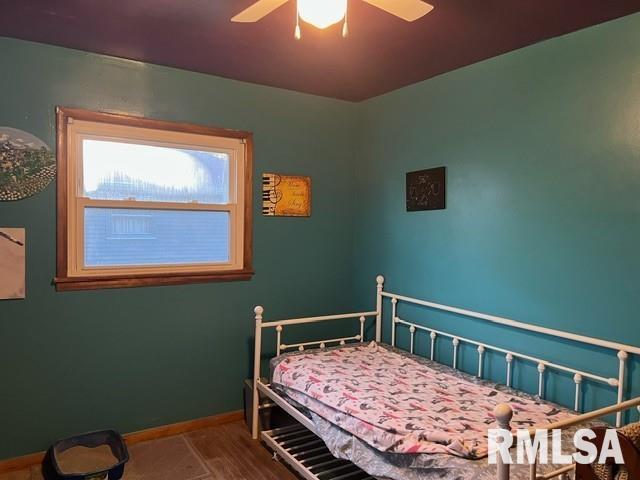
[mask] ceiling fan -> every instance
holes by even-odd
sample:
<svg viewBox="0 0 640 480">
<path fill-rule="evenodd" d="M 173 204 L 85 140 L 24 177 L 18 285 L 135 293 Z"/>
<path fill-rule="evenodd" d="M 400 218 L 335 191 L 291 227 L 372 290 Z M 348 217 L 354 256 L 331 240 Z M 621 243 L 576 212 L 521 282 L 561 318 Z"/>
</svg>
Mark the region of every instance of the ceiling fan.
<svg viewBox="0 0 640 480">
<path fill-rule="evenodd" d="M 297 8 L 295 38 L 301 39 L 300 19 L 317 27 L 323 29 L 344 20 L 342 35 L 346 37 L 348 33 L 347 18 L 347 6 L 348 0 L 297 0 Z M 367 3 L 409 22 L 415 21 L 433 10 L 433 6 L 420 0 L 362 0 Z M 264 17 L 289 1 L 290 0 L 258 0 L 258 1 L 232 18 L 232 22 L 250 23 L 259 21 Z"/>
</svg>

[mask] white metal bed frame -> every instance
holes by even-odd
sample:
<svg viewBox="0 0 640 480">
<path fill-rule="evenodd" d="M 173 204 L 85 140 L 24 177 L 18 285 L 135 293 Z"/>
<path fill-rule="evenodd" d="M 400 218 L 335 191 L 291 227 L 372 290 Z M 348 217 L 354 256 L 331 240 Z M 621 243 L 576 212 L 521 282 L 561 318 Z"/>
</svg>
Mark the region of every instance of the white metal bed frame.
<svg viewBox="0 0 640 480">
<path fill-rule="evenodd" d="M 410 336 L 410 353 L 414 352 L 416 330 L 428 332 L 430 339 L 430 359 L 436 361 L 436 341 L 438 337 L 450 338 L 453 350 L 453 368 L 458 368 L 458 349 L 461 343 L 477 346 L 478 358 L 477 378 L 482 378 L 484 354 L 489 350 L 504 354 L 507 368 L 505 385 L 512 386 L 512 363 L 516 358 L 537 365 L 538 379 L 538 395 L 544 399 L 544 380 L 547 369 L 572 374 L 575 385 L 574 410 L 580 411 L 581 386 L 584 378 L 617 389 L 617 404 L 552 424 L 544 425 L 547 430 L 569 428 L 611 414 L 616 413 L 616 426 L 622 426 L 622 413 L 635 407 L 640 411 L 640 397 L 624 401 L 625 394 L 628 354 L 640 355 L 640 347 L 614 342 L 529 324 L 505 318 L 409 297 L 384 291 L 384 277 L 377 276 L 376 310 L 361 312 L 263 322 L 263 306 L 255 306 L 254 392 L 253 396 L 252 435 L 255 440 L 259 438 L 259 395 L 263 394 L 287 412 L 311 432 L 315 431 L 314 423 L 261 380 L 262 330 L 272 328 L 276 330 L 276 354 L 280 355 L 283 351 L 295 349 L 302 351 L 308 347 L 324 348 L 331 345 L 343 345 L 349 342 L 365 342 L 365 323 L 368 318 L 375 318 L 375 340 L 380 343 L 382 336 L 383 308 L 384 298 L 391 299 L 391 345 L 396 347 L 396 328 L 401 327 L 408 328 Z M 400 302 L 427 307 L 434 310 L 460 315 L 551 337 L 569 340 L 577 343 L 595 346 L 617 353 L 618 378 L 609 378 L 514 351 L 438 330 L 400 318 L 396 313 Z M 285 326 L 349 319 L 359 321 L 359 333 L 352 336 L 289 344 L 283 343 L 283 332 Z M 282 455 L 286 461 L 306 479 L 313 480 L 318 478 L 293 457 L 287 458 L 286 451 L 275 442 L 270 432 L 262 432 L 262 439 L 271 447 Z M 510 430 L 510 422 L 514 412 L 509 405 L 499 404 L 494 411 L 499 428 Z M 573 468 L 573 464 L 544 475 L 537 475 L 537 464 L 530 465 L 530 480 L 546 480 L 556 477 L 565 478 Z M 503 463 L 498 455 L 497 480 L 509 480 L 510 465 Z M 530 431 L 533 436 L 537 427 L 531 427 Z"/>
</svg>

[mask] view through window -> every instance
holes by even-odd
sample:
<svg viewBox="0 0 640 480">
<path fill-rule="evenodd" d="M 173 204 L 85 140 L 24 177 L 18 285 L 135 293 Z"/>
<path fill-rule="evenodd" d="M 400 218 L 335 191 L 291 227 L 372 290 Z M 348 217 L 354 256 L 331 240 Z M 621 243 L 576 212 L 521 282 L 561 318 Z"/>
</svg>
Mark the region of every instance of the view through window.
<svg viewBox="0 0 640 480">
<path fill-rule="evenodd" d="M 139 119 L 140 126 L 116 122 L 112 116 L 84 119 L 81 110 L 79 115 L 63 115 L 65 149 L 64 168 L 60 170 L 66 177 L 65 211 L 58 213 L 65 216 L 66 234 L 66 259 L 62 274 L 58 276 L 59 283 L 95 282 L 96 278 L 147 279 L 154 277 L 229 274 L 233 272 L 249 273 L 250 239 L 247 234 L 247 220 L 250 172 L 250 135 L 235 131 L 233 136 L 203 135 L 200 127 L 193 133 L 186 131 L 183 123 L 173 130 L 168 122 L 159 122 L 163 128 L 153 128 L 158 122 Z"/>
</svg>

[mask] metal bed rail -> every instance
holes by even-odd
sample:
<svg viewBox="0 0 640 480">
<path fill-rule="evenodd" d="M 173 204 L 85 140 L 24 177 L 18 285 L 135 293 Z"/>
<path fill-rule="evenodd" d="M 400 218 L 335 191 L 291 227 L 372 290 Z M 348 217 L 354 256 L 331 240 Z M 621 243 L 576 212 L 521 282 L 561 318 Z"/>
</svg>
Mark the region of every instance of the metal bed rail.
<svg viewBox="0 0 640 480">
<path fill-rule="evenodd" d="M 295 426 L 261 432 L 261 438 L 274 453 L 274 460 L 279 456 L 306 480 L 373 480 L 375 479 L 349 461 L 334 457 L 320 438 L 303 426 Z"/>
<path fill-rule="evenodd" d="M 490 350 L 504 354 L 507 366 L 506 385 L 512 387 L 512 374 L 513 362 L 518 359 L 536 363 L 538 375 L 538 396 L 544 397 L 545 374 L 548 369 L 571 373 L 575 384 L 574 407 L 576 411 L 580 410 L 581 386 L 585 378 L 608 386 L 615 387 L 617 391 L 617 404 L 624 402 L 625 384 L 629 354 L 640 354 L 640 347 L 633 346 L 550 328 L 529 324 L 506 318 L 441 304 L 383 291 L 384 278 L 378 275 L 377 280 L 378 305 L 382 316 L 382 298 L 389 298 L 391 302 L 391 345 L 396 346 L 396 330 L 398 326 L 408 328 L 410 333 L 410 352 L 414 353 L 415 333 L 419 330 L 427 332 L 430 338 L 430 358 L 435 361 L 435 345 L 438 338 L 443 337 L 451 339 L 453 351 L 453 368 L 458 368 L 458 350 L 461 343 L 466 343 L 477 347 L 478 357 L 478 377 L 483 378 L 483 360 L 486 352 Z M 547 360 L 449 333 L 401 318 L 397 313 L 400 302 L 426 307 L 433 310 L 450 313 L 530 332 L 541 334 L 551 337 L 599 347 L 616 353 L 617 378 L 610 378 L 556 363 Z M 616 414 L 616 426 L 622 426 L 622 414 L 619 410 Z M 380 341 L 381 337 L 379 333 L 380 328 L 376 328 L 376 340 Z"/>
<path fill-rule="evenodd" d="M 264 307 L 257 305 L 254 309 L 256 326 L 255 333 L 254 366 L 254 376 L 253 409 L 254 413 L 252 427 L 252 435 L 254 439 L 258 439 L 258 417 L 256 413 L 259 408 L 259 391 L 265 392 L 265 384 L 260 380 L 262 345 L 262 329 L 274 328 L 276 332 L 276 354 L 280 355 L 284 350 L 296 349 L 303 352 L 305 348 L 314 347 L 323 348 L 336 344 L 343 345 L 349 342 L 364 342 L 366 318 L 377 316 L 378 311 L 371 311 L 311 317 L 306 317 L 267 322 L 263 322 Z M 359 326 L 358 333 L 352 336 L 317 340 L 305 342 L 288 344 L 283 342 L 284 326 L 299 325 L 329 321 L 341 321 L 343 320 L 357 320 Z M 280 402 L 287 402 L 280 398 Z"/>
</svg>

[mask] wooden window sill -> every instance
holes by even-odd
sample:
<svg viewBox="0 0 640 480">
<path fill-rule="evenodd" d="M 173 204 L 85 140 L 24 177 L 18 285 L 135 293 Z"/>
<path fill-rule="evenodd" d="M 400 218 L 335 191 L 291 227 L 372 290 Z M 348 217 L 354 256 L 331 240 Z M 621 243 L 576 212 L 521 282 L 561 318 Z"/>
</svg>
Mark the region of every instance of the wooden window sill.
<svg viewBox="0 0 640 480">
<path fill-rule="evenodd" d="M 154 274 L 119 276 L 91 277 L 56 277 L 53 281 L 57 291 L 93 290 L 97 289 L 116 288 L 126 288 L 152 286 L 175 285 L 202 283 L 225 281 L 246 281 L 251 279 L 254 273 L 252 270 L 243 270 L 239 271 L 196 273 L 164 274 L 161 275 Z"/>
</svg>

